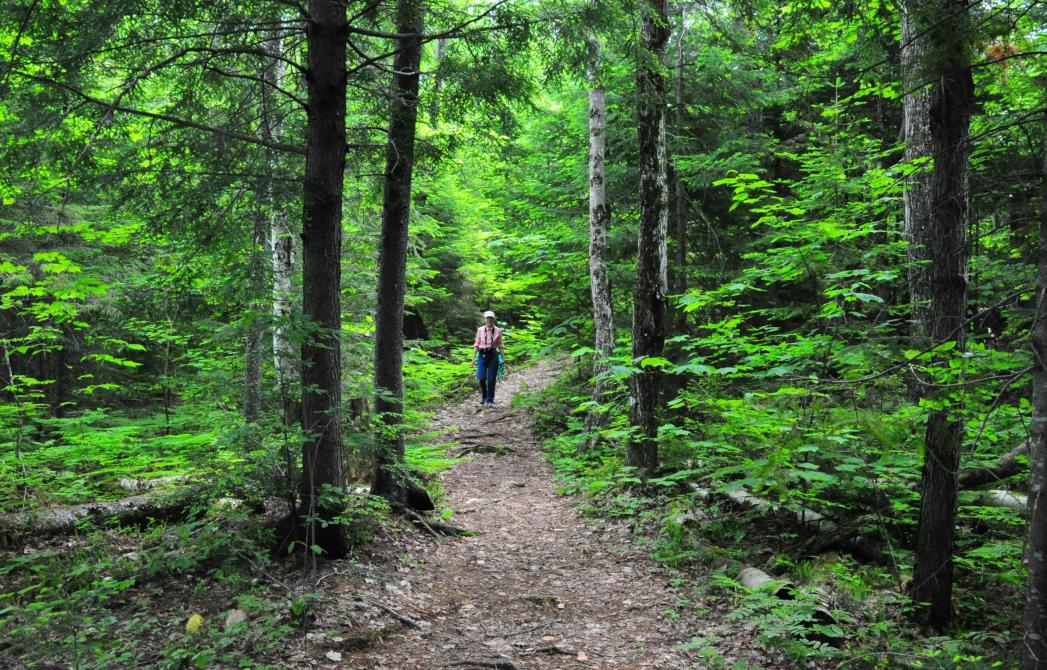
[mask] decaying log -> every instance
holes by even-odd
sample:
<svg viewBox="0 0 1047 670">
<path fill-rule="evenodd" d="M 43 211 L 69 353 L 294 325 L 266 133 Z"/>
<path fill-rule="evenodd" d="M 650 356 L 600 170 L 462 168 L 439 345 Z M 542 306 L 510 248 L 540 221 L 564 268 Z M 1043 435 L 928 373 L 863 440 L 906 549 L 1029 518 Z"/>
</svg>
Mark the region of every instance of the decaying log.
<svg viewBox="0 0 1047 670">
<path fill-rule="evenodd" d="M 0 535 L 10 539 L 21 536 L 51 536 L 73 532 L 80 523 L 99 524 L 105 522 L 114 522 L 120 525 L 143 525 L 151 520 L 172 521 L 185 519 L 194 504 L 203 495 L 200 488 L 190 486 L 166 492 L 156 492 L 132 496 L 114 501 L 96 502 L 61 508 L 51 508 L 8 514 L 0 516 Z"/>
<path fill-rule="evenodd" d="M 1028 513 L 1028 499 L 1026 495 L 1003 490 L 986 490 L 975 492 L 974 496 L 964 495 L 965 501 L 973 501 L 973 503 L 988 507 L 1006 508 L 1022 514 Z"/>
<path fill-rule="evenodd" d="M 1020 473 L 1027 467 L 1027 460 L 1029 453 L 1029 444 L 1027 440 L 1001 458 L 991 467 L 964 468 L 958 476 L 959 489 L 969 489 L 991 483 L 995 483 Z"/>
<path fill-rule="evenodd" d="M 123 478 L 118 480 L 118 485 L 122 488 L 128 491 L 138 493 L 136 492 L 148 491 L 174 484 L 184 483 L 189 480 L 189 477 L 184 475 L 175 475 L 148 479 L 137 479 Z"/>
<path fill-rule="evenodd" d="M 738 574 L 737 581 L 745 588 L 750 591 L 764 591 L 782 600 L 796 600 L 797 590 L 786 580 L 776 580 L 765 572 L 751 566 L 746 566 Z M 818 604 L 812 611 L 810 620 L 805 624 L 812 627 L 816 625 L 828 626 L 838 623 L 827 602 L 822 598 L 816 596 Z M 803 635 L 810 639 L 815 639 L 837 647 L 841 640 L 834 638 L 830 638 L 820 633 L 809 631 Z"/>
<path fill-rule="evenodd" d="M 820 513 L 801 506 L 794 509 L 778 503 L 754 495 L 744 488 L 727 493 L 727 497 L 737 504 L 768 513 L 785 513 L 791 515 L 801 526 L 805 526 L 813 532 L 820 533 L 828 533 L 833 531 L 837 528 L 837 524 Z"/>
<path fill-rule="evenodd" d="M 754 567 L 746 566 L 739 573 L 737 580 L 743 587 L 751 591 L 763 590 L 765 589 L 780 599 L 794 599 L 794 590 L 788 581 L 775 579 L 765 572 Z"/>
<path fill-rule="evenodd" d="M 877 539 L 866 536 L 865 529 L 879 521 L 879 515 L 875 514 L 868 515 L 843 523 L 839 523 L 815 511 L 802 507 L 795 509 L 755 495 L 744 488 L 726 494 L 731 501 L 738 505 L 766 513 L 784 513 L 789 515 L 810 534 L 794 547 L 814 556 L 832 549 L 842 549 L 862 560 L 879 563 L 886 562 L 880 543 Z M 714 496 L 714 492 L 692 485 L 691 490 L 704 501 Z"/>
</svg>

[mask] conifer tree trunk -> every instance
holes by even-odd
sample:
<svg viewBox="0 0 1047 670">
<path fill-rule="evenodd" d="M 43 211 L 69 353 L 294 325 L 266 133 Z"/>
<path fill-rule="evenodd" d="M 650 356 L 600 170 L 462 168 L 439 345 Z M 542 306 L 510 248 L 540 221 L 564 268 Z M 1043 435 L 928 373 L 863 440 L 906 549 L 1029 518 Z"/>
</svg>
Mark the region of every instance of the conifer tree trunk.
<svg viewBox="0 0 1047 670">
<path fill-rule="evenodd" d="M 965 349 L 964 322 L 966 306 L 969 129 L 973 103 L 973 86 L 969 56 L 970 31 L 966 0 L 907 0 L 906 9 L 911 30 L 927 36 L 927 48 L 919 68 L 919 81 L 928 84 L 930 102 L 927 106 L 931 156 L 933 163 L 926 192 L 930 228 L 926 236 L 929 257 L 930 323 L 924 326 L 934 342 L 956 341 L 956 351 Z M 921 620 L 941 630 L 950 622 L 952 612 L 953 552 L 958 483 L 957 478 L 963 423 L 952 412 L 947 389 L 927 393 L 945 405 L 931 411 L 927 422 L 912 594 Z"/>
<path fill-rule="evenodd" d="M 409 485 L 400 469 L 404 461 L 403 412 L 403 334 L 406 258 L 418 100 L 423 8 L 421 0 L 397 0 L 397 53 L 395 57 L 386 160 L 378 280 L 378 306 L 376 311 L 375 350 L 375 408 L 380 420 L 378 443 L 378 463 L 371 492 L 399 503 L 405 503 Z"/>
<path fill-rule="evenodd" d="M 341 511 L 338 505 L 321 506 L 319 498 L 327 485 L 339 491 L 346 485 L 340 425 L 341 377 L 340 342 L 340 262 L 342 203 L 345 154 L 346 69 L 345 60 L 347 19 L 345 4 L 324 0 L 310 0 L 308 7 L 307 42 L 308 46 L 308 103 L 306 167 L 303 194 L 303 313 L 313 330 L 302 344 L 302 423 L 304 432 L 302 489 L 303 511 L 310 519 L 307 541 L 320 546 L 329 557 L 343 557 L 349 548 L 344 526 L 336 523 L 320 524 L 314 518 L 331 519 Z"/>
<path fill-rule="evenodd" d="M 594 349 L 592 401 L 598 406 L 589 410 L 586 417 L 586 428 L 591 446 L 596 440 L 596 433 L 605 422 L 605 414 L 600 408 L 604 400 L 605 384 L 603 376 L 609 368 L 607 361 L 612 354 L 614 345 L 613 318 L 610 287 L 607 265 L 607 239 L 610 217 L 606 203 L 605 136 L 606 114 L 605 90 L 602 82 L 599 43 L 595 36 L 589 36 L 589 155 L 589 217 L 590 233 L 589 264 L 594 322 Z"/>
<path fill-rule="evenodd" d="M 1033 388 L 1030 451 L 1029 518 L 1027 552 L 1028 577 L 1022 648 L 1024 670 L 1044 670 L 1047 666 L 1047 498 L 1044 494 L 1047 481 L 1047 133 L 1045 133 L 1041 193 L 1041 205 L 1039 226 L 1038 285 L 1035 316 L 1031 332 L 1031 342 L 1033 357 Z"/>
<path fill-rule="evenodd" d="M 640 217 L 632 331 L 632 354 L 634 365 L 639 365 L 642 358 L 660 356 L 664 349 L 667 305 L 667 235 L 668 193 L 665 135 L 665 103 L 666 83 L 661 69 L 668 36 L 667 0 L 647 0 L 642 9 L 642 44 L 637 71 Z M 636 467 L 641 477 L 653 475 L 658 463 L 656 410 L 662 379 L 655 365 L 633 373 L 630 379 L 630 424 L 639 431 L 628 444 L 627 464 Z"/>
</svg>

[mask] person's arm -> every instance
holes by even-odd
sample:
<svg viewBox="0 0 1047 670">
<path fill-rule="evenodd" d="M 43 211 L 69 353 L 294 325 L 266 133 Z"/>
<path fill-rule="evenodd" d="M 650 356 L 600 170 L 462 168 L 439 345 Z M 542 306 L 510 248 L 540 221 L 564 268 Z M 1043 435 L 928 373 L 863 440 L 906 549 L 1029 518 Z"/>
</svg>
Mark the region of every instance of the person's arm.
<svg viewBox="0 0 1047 670">
<path fill-rule="evenodd" d="M 473 352 L 471 360 L 474 367 L 478 364 L 478 358 L 480 338 L 480 331 L 478 330 L 474 338 Z"/>
<path fill-rule="evenodd" d="M 503 331 L 499 328 L 497 339 L 496 341 L 499 352 L 504 359 L 504 350 L 503 335 Z"/>
</svg>

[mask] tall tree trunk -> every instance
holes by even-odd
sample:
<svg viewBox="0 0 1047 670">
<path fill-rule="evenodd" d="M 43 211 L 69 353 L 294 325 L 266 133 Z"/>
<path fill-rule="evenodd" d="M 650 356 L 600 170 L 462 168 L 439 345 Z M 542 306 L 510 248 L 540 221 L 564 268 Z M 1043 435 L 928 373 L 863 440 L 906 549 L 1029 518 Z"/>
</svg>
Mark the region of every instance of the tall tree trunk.
<svg viewBox="0 0 1047 670">
<path fill-rule="evenodd" d="M 286 211 L 280 204 L 275 187 L 276 151 L 268 150 L 266 170 L 266 198 L 270 215 L 269 226 L 272 284 L 272 315 L 274 323 L 272 334 L 273 361 L 281 404 L 284 424 L 291 425 L 295 422 L 297 402 L 293 390 L 298 377 L 294 344 L 288 334 L 294 305 L 292 289 L 293 259 L 293 241 Z M 263 48 L 270 57 L 262 74 L 265 81 L 263 101 L 263 119 L 261 131 L 263 139 L 270 142 L 281 141 L 281 129 L 273 98 L 274 88 L 282 83 L 285 63 L 282 59 L 282 35 L 274 39 L 263 41 Z"/>
<path fill-rule="evenodd" d="M 248 272 L 248 327 L 245 344 L 244 370 L 243 418 L 245 426 L 245 447 L 249 450 L 257 449 L 261 443 L 260 423 L 262 407 L 262 353 L 264 332 L 263 309 L 262 297 L 265 285 L 266 244 L 267 222 L 264 212 L 260 210 L 256 214 L 253 223 Z"/>
<path fill-rule="evenodd" d="M 403 334 L 406 258 L 418 99 L 423 9 L 421 0 L 397 0 L 397 51 L 393 66 L 394 71 L 386 158 L 378 282 L 375 341 L 375 409 L 381 421 L 378 438 L 378 464 L 371 492 L 401 504 L 405 503 L 409 485 L 402 469 L 404 459 L 403 414 Z"/>
<path fill-rule="evenodd" d="M 671 277 L 671 293 L 680 295 L 688 291 L 687 266 L 688 241 L 687 236 L 687 206 L 685 186 L 680 176 L 678 168 L 674 161 L 672 172 L 673 202 L 673 224 L 674 260 Z M 679 155 L 683 150 L 683 139 L 685 114 L 685 102 L 683 93 L 684 73 L 684 47 L 687 30 L 685 4 L 680 4 L 679 9 L 679 22 L 676 59 L 674 70 L 674 110 L 673 120 L 674 154 Z M 681 307 L 674 310 L 673 333 L 678 334 L 687 333 L 687 312 Z"/>
<path fill-rule="evenodd" d="M 613 353 L 614 341 L 613 318 L 610 286 L 607 265 L 607 239 L 610 217 L 606 204 L 605 135 L 606 114 L 605 91 L 602 81 L 599 40 L 594 36 L 589 36 L 589 45 L 589 164 L 589 215 L 590 235 L 589 262 L 594 330 L 594 348 L 592 400 L 595 406 L 586 415 L 586 431 L 589 435 L 590 446 L 595 445 L 597 432 L 605 423 L 606 415 L 602 409 L 606 383 L 604 377 L 609 368 L 607 361 Z"/>
<path fill-rule="evenodd" d="M 1034 362 L 1030 457 L 1029 521 L 1027 551 L 1028 577 L 1022 648 L 1024 670 L 1047 670 L 1047 498 L 1044 494 L 1047 481 L 1047 133 L 1045 133 L 1042 178 L 1042 190 L 1039 235 L 1037 307 L 1031 333 L 1031 343 Z"/>
<path fill-rule="evenodd" d="M 632 331 L 632 354 L 634 365 L 640 365 L 642 358 L 662 355 L 665 340 L 667 303 L 667 249 L 666 244 L 668 204 L 665 133 L 665 103 L 666 83 L 661 71 L 668 35 L 667 0 L 648 0 L 643 9 L 642 30 L 643 45 L 637 70 L 640 217 Z M 639 430 L 628 445 L 627 463 L 637 468 L 641 477 L 651 476 L 658 465 L 656 410 L 663 378 L 656 365 L 634 372 L 630 379 L 630 424 Z"/>
<path fill-rule="evenodd" d="M 927 247 L 929 254 L 930 322 L 926 327 L 934 342 L 956 341 L 956 351 L 962 351 L 965 345 L 964 320 L 966 307 L 969 129 L 973 103 L 973 86 L 969 55 L 971 37 L 966 0 L 908 0 L 907 11 L 912 30 L 928 37 L 928 47 L 920 68 L 921 80 L 929 85 L 928 125 L 933 163 L 927 193 L 930 215 Z M 917 532 L 913 595 L 920 618 L 935 628 L 944 628 L 951 619 L 954 535 L 958 485 L 957 478 L 963 423 L 956 418 L 946 389 L 931 393 L 942 405 L 928 416 L 922 477 L 920 517 Z"/>
<path fill-rule="evenodd" d="M 435 72 L 435 79 L 429 113 L 429 125 L 433 127 L 437 125 L 439 118 L 440 101 L 444 85 L 444 79 L 441 66 L 446 55 L 448 41 L 447 37 L 437 38 L 435 56 L 436 61 Z"/>
<path fill-rule="evenodd" d="M 923 32 L 927 22 L 919 20 L 920 6 L 926 4 L 926 0 L 911 0 L 901 6 L 901 53 L 903 96 L 903 131 L 905 144 L 904 159 L 907 164 L 914 165 L 919 161 L 916 171 L 907 178 L 903 196 L 904 208 L 904 229 L 907 242 L 908 280 L 912 313 L 912 334 L 918 347 L 926 346 L 930 337 L 931 315 L 931 296 L 930 239 L 932 224 L 931 166 L 925 162 L 932 157 L 932 141 L 930 127 L 931 87 L 927 85 L 925 64 L 931 48 L 931 34 Z"/>
<path fill-rule="evenodd" d="M 346 485 L 340 427 L 341 375 L 340 344 L 340 258 L 343 182 L 345 163 L 346 58 L 346 5 L 325 0 L 310 0 L 308 8 L 307 42 L 308 46 L 308 106 L 306 167 L 303 196 L 303 313 L 312 330 L 302 345 L 302 423 L 304 431 L 302 493 L 304 511 L 309 517 L 309 534 L 307 541 L 320 546 L 330 557 L 343 557 L 349 548 L 344 526 L 336 523 L 320 524 L 315 518 L 330 520 L 340 512 L 340 504 L 320 505 L 320 498 L 326 485 L 340 492 Z"/>
</svg>

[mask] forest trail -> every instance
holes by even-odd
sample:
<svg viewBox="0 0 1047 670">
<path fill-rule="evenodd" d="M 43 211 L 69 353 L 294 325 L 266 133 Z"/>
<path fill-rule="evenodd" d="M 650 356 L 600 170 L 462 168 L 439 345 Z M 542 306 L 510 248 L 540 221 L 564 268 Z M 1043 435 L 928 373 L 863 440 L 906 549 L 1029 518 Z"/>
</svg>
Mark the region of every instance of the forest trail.
<svg viewBox="0 0 1047 670">
<path fill-rule="evenodd" d="M 477 415 L 477 397 L 444 408 L 434 419 L 434 429 L 444 431 L 452 454 L 477 443 L 506 447 L 505 454 L 479 453 L 456 465 L 442 479 L 455 515 L 451 522 L 475 532 L 475 537 L 435 539 L 424 533 L 408 532 L 375 544 L 382 554 L 359 556 L 337 580 L 327 579 L 326 598 L 327 634 L 313 634 L 309 653 L 314 667 L 378 670 L 415 670 L 448 667 L 541 670 L 584 668 L 588 670 L 665 669 L 708 667 L 697 652 L 677 649 L 697 636 L 717 641 L 726 662 L 755 660 L 750 633 L 736 623 L 727 623 L 682 587 L 674 586 L 672 573 L 649 558 L 647 549 L 636 546 L 627 526 L 603 523 L 600 528 L 582 519 L 573 499 L 556 493 L 551 469 L 531 433 L 527 412 L 510 407 L 511 396 L 549 384 L 563 369 L 553 361 L 511 374 L 499 387 L 497 408 Z M 775 667 L 763 653 L 756 667 Z"/>
</svg>

